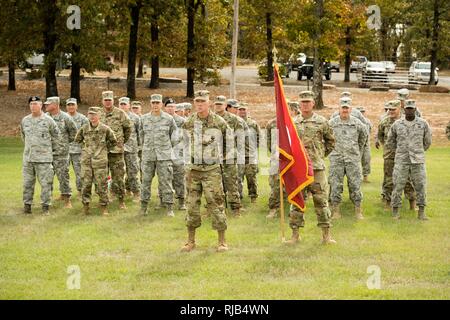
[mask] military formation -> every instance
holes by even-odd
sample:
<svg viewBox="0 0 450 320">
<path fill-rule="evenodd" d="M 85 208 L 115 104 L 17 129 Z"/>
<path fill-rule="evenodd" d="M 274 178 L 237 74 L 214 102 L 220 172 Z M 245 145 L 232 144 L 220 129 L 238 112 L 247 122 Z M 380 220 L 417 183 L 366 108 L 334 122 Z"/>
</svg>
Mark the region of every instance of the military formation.
<svg viewBox="0 0 450 320">
<path fill-rule="evenodd" d="M 184 252 L 190 252 L 196 248 L 196 229 L 200 227 L 204 218 L 201 202 L 205 200 L 206 215 L 211 218 L 212 228 L 217 231 L 218 240 L 217 251 L 222 252 L 229 250 L 225 238 L 228 217 L 241 217 L 247 210 L 243 208 L 243 199 L 246 193 L 253 204 L 259 197 L 258 183 L 260 142 L 265 139 L 270 160 L 269 179 L 268 220 L 277 217 L 280 210 L 280 190 L 278 167 L 277 128 L 276 118 L 267 123 L 264 136 L 258 122 L 251 117 L 248 104 L 220 95 L 210 99 L 208 90 L 196 91 L 193 103 L 177 103 L 174 99 L 153 93 L 150 98 L 151 111 L 143 114 L 141 102 L 120 97 L 116 108 L 113 91 L 102 92 L 102 105 L 88 108 L 87 117 L 78 112 L 77 100 L 71 97 L 65 101 L 67 113 L 61 110 L 59 97 L 49 97 L 44 101 L 35 96 L 29 98 L 30 114 L 21 120 L 20 129 L 25 146 L 23 156 L 23 194 L 24 212 L 31 215 L 36 177 L 41 187 L 42 212 L 49 216 L 52 199 L 54 175 L 58 179 L 60 198 L 66 208 L 72 208 L 69 168 L 73 167 L 76 187 L 86 215 L 91 214 L 92 189 L 94 185 L 102 215 L 109 215 L 108 205 L 117 198 L 119 210 L 127 210 L 125 203 L 126 196 L 141 204 L 139 214 L 146 216 L 152 212 L 150 204 L 153 179 L 157 176 L 157 209 L 163 209 L 170 218 L 175 216 L 175 209 L 186 211 L 187 242 L 180 248 Z M 305 147 L 314 169 L 314 182 L 303 191 L 304 197 L 312 197 L 318 226 L 322 231 L 322 244 L 336 244 L 331 234 L 332 220 L 342 218 L 341 205 L 346 177 L 351 202 L 354 206 L 354 215 L 357 220 L 364 219 L 362 183 L 368 182 L 371 171 L 370 139 L 372 124 L 365 115 L 365 107 L 352 107 L 352 93 L 346 92 L 341 93 L 338 110 L 328 119 L 314 112 L 314 94 L 310 91 L 301 91 L 298 101 L 289 101 L 289 109 L 298 134 Z M 384 172 L 381 195 L 386 210 L 390 211 L 394 219 L 399 219 L 403 192 L 409 201 L 411 211 L 418 207 L 418 218 L 426 221 L 426 184 L 425 153 L 432 143 L 431 127 L 422 117 L 415 100 L 409 99 L 409 91 L 401 88 L 396 99 L 385 103 L 384 112 L 376 129 L 375 148 L 383 148 Z M 294 244 L 300 241 L 300 230 L 305 224 L 305 213 L 291 205 L 289 212 L 289 224 L 293 235 L 286 243 Z M 450 122 L 445 130 L 450 141 Z M 330 161 L 327 176 L 326 157 Z M 247 193 L 243 192 L 246 179 Z"/>
</svg>

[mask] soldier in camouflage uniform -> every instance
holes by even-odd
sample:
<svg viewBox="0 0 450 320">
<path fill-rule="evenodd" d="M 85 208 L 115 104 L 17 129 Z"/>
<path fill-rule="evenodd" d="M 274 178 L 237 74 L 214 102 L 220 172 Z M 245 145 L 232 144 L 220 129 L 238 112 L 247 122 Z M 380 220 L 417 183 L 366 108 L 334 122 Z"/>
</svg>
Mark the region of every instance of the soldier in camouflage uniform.
<svg viewBox="0 0 450 320">
<path fill-rule="evenodd" d="M 368 138 L 362 154 L 361 161 L 362 166 L 363 182 L 369 183 L 368 177 L 371 172 L 371 160 L 370 139 L 370 135 L 372 128 L 372 124 L 370 120 L 365 116 L 365 108 L 363 107 L 358 107 L 357 109 L 363 116 L 364 117 L 367 130 L 368 134 Z"/>
<path fill-rule="evenodd" d="M 222 160 L 221 148 L 226 149 L 226 141 L 233 141 L 233 137 L 227 137 L 231 129 L 223 119 L 209 110 L 209 92 L 205 90 L 195 92 L 194 102 L 196 112 L 189 117 L 183 125 L 185 142 L 185 145 L 189 146 L 190 158 L 191 160 L 187 170 L 188 206 L 186 221 L 188 232 L 188 242 L 180 249 L 184 252 L 189 252 L 195 248 L 195 231 L 201 224 L 201 220 L 200 207 L 202 194 L 204 194 L 207 204 L 207 208 L 212 218 L 212 228 L 218 231 L 218 243 L 217 252 L 227 251 L 228 247 L 225 241 L 225 231 L 227 228 L 227 219 L 224 206 L 224 192 L 222 184 L 222 177 L 220 169 L 220 165 Z"/>
<path fill-rule="evenodd" d="M 119 198 L 119 209 L 126 209 L 126 206 L 124 202 L 125 188 L 124 182 L 125 174 L 124 146 L 129 140 L 131 133 L 132 123 L 131 121 L 124 111 L 114 106 L 114 96 L 112 91 L 104 91 L 102 94 L 102 98 L 103 108 L 100 114 L 100 121 L 112 129 L 117 140 L 117 145 L 113 148 L 109 150 L 108 157 L 108 161 L 109 171 L 111 172 L 112 186 L 111 188 L 113 193 Z"/>
<path fill-rule="evenodd" d="M 141 122 L 142 112 L 142 103 L 139 101 L 133 101 L 131 104 L 131 109 L 133 113 L 139 117 L 139 118 Z M 142 184 L 142 171 L 141 167 L 142 157 L 142 144 L 141 142 L 138 146 L 138 159 L 139 173 L 140 181 Z"/>
<path fill-rule="evenodd" d="M 130 194 L 132 193 L 134 198 L 134 202 L 140 202 L 140 181 L 138 177 L 139 176 L 140 168 L 138 154 L 140 143 L 139 133 L 140 129 L 141 121 L 139 116 L 130 111 L 130 99 L 127 97 L 121 97 L 119 100 L 119 105 L 120 109 L 124 111 L 130 119 L 132 123 L 130 139 L 124 144 L 124 156 L 126 168 L 125 189 Z"/>
<path fill-rule="evenodd" d="M 238 173 L 241 183 L 239 187 L 239 192 L 242 199 L 243 197 L 243 183 L 244 177 L 246 178 L 248 191 L 252 203 L 255 203 L 258 196 L 257 172 L 259 172 L 258 165 L 258 154 L 260 131 L 260 127 L 256 121 L 248 116 L 247 105 L 244 103 L 239 105 L 238 112 L 239 116 L 245 121 L 248 127 L 245 137 L 245 165 L 238 168 L 239 172 Z"/>
<path fill-rule="evenodd" d="M 270 188 L 269 199 L 269 214 L 265 217 L 269 219 L 275 218 L 278 214 L 279 209 L 280 205 L 279 174 L 279 166 L 278 168 L 279 157 L 277 137 L 277 119 L 273 118 L 267 123 L 266 128 L 266 133 L 267 149 L 270 154 L 269 183 Z M 286 198 L 286 194 L 285 192 L 283 194 Z"/>
<path fill-rule="evenodd" d="M 76 178 L 76 187 L 79 193 L 79 196 L 81 196 L 81 190 L 82 186 L 81 177 L 81 147 L 77 142 L 72 142 L 69 147 L 70 163 L 72 164 L 73 168 Z M 77 99 L 73 98 L 66 99 L 66 108 L 67 112 L 72 118 L 76 125 L 77 131 L 84 125 L 89 123 L 88 118 L 82 114 L 76 111 L 78 107 L 77 104 Z"/>
<path fill-rule="evenodd" d="M 393 189 L 393 178 L 392 178 L 394 167 L 395 150 L 390 148 L 386 144 L 389 131 L 393 123 L 401 117 L 400 104 L 400 100 L 393 100 L 385 103 L 385 108 L 388 110 L 389 116 L 383 119 L 380 123 L 378 127 L 376 148 L 378 149 L 383 144 L 384 171 L 384 175 L 382 189 L 382 197 L 385 204 L 385 210 L 391 210 L 391 196 Z M 406 198 L 409 199 L 411 211 L 415 209 L 415 192 L 410 179 L 407 180 L 404 191 Z"/>
<path fill-rule="evenodd" d="M 347 97 L 340 98 L 340 115 L 329 120 L 329 124 L 333 131 L 335 136 L 336 142 L 334 150 L 330 154 L 330 170 L 329 174 L 330 192 L 330 200 L 333 218 L 340 218 L 340 213 L 339 206 L 342 201 L 343 186 L 344 176 L 347 176 L 350 198 L 355 207 L 355 215 L 358 220 L 363 218 L 361 207 L 362 198 L 361 185 L 362 180 L 361 159 L 361 154 L 367 141 L 367 130 L 363 123 L 351 115 L 351 100 Z"/>
<path fill-rule="evenodd" d="M 400 219 L 399 209 L 402 202 L 402 193 L 410 175 L 417 195 L 417 204 L 419 208 L 418 218 L 421 220 L 427 220 L 424 210 L 426 205 L 426 180 L 425 157 L 425 152 L 430 147 L 432 140 L 431 128 L 425 120 L 416 116 L 416 104 L 415 100 L 405 100 L 405 117 L 394 122 L 389 132 L 387 142 L 387 146 L 395 151 L 395 162 L 393 174 L 394 186 L 392 194 L 392 214 L 394 219 Z"/>
<path fill-rule="evenodd" d="M 216 114 L 223 118 L 231 129 L 234 139 L 227 144 L 227 150 L 224 150 L 224 162 L 222 166 L 224 185 L 228 205 L 230 206 L 233 216 L 240 217 L 241 203 L 238 187 L 238 183 L 237 154 L 237 144 L 240 137 L 244 137 L 245 132 L 244 131 L 243 121 L 238 117 L 226 111 L 225 111 L 227 104 L 227 100 L 225 96 L 216 96 L 214 103 L 214 110 Z"/>
<path fill-rule="evenodd" d="M 178 139 L 176 135 L 177 131 L 176 123 L 172 116 L 162 111 L 162 95 L 154 93 L 151 97 L 152 111 L 142 116 L 141 122 L 140 137 L 142 138 L 143 152 L 142 166 L 143 176 L 141 188 L 141 214 L 147 215 L 148 204 L 151 198 L 151 186 L 153 178 L 157 173 L 158 177 L 158 182 L 160 190 L 160 196 L 164 205 L 167 209 L 167 215 L 172 217 L 174 216 L 173 207 L 173 199 L 174 191 L 172 187 L 173 173 L 173 165 L 172 160 L 174 159 L 173 148 Z"/>
<path fill-rule="evenodd" d="M 183 107 L 184 117 L 187 118 L 191 115 L 192 111 L 192 104 L 188 102 L 187 102 L 183 104 Z"/>
<path fill-rule="evenodd" d="M 185 118 L 175 113 L 175 109 L 177 105 L 174 99 L 168 98 L 165 103 L 165 112 L 172 116 L 175 122 L 177 129 L 176 135 L 178 138 L 174 147 L 173 172 L 173 181 L 172 185 L 175 192 L 175 198 L 178 199 L 178 210 L 186 210 L 186 206 L 185 202 L 186 196 L 185 170 L 183 141 L 181 131 L 182 126 L 185 121 Z"/>
<path fill-rule="evenodd" d="M 337 242 L 332 239 L 330 232 L 331 222 L 331 213 L 328 204 L 328 185 L 325 168 L 325 159 L 332 151 L 335 145 L 335 138 L 333 132 L 325 118 L 313 112 L 314 102 L 314 94 L 310 91 L 304 91 L 300 93 L 300 108 L 301 114 L 296 117 L 294 121 L 299 137 L 303 143 L 313 165 L 314 173 L 314 182 L 306 188 L 312 194 L 316 216 L 318 221 L 317 226 L 322 228 L 322 243 L 327 244 L 333 244 Z M 290 214 L 290 226 L 293 232 L 291 240 L 287 243 L 294 244 L 300 240 L 299 232 L 299 228 L 305 225 L 304 214 L 298 207 L 291 205 Z"/>
<path fill-rule="evenodd" d="M 101 108 L 97 107 L 90 107 L 88 112 L 89 122 L 82 127 L 78 132 L 75 139 L 76 142 L 82 145 L 81 165 L 82 169 L 82 195 L 83 211 L 87 216 L 89 213 L 89 207 L 91 200 L 92 184 L 94 183 L 96 187 L 96 191 L 99 197 L 100 208 L 103 215 L 108 215 L 108 186 L 107 182 L 108 170 L 108 152 L 117 145 L 117 141 L 113 132 L 110 128 L 99 121 L 100 118 Z"/>
<path fill-rule="evenodd" d="M 52 164 L 53 160 L 53 151 L 58 147 L 60 131 L 57 125 L 53 119 L 42 112 L 42 101 L 38 96 L 32 96 L 28 101 L 31 113 L 22 119 L 20 126 L 21 137 L 24 142 L 23 163 L 23 191 L 24 213 L 28 215 L 32 213 L 31 209 L 33 200 L 36 178 L 41 186 L 41 201 L 43 213 L 49 215 L 49 207 L 51 204 L 52 186 L 54 173 Z"/>
<path fill-rule="evenodd" d="M 184 115 L 184 109 L 185 103 L 178 103 L 177 105 L 176 103 L 175 110 L 175 114 L 176 114 L 181 117 L 183 118 L 187 118 Z"/>
<path fill-rule="evenodd" d="M 405 114 L 405 102 L 408 98 L 409 100 L 410 93 L 408 89 L 404 88 L 397 90 L 397 99 L 400 100 L 401 104 L 401 115 L 404 116 Z M 415 115 L 418 117 L 422 117 L 420 110 L 417 108 L 416 107 Z"/>
<path fill-rule="evenodd" d="M 60 132 L 60 137 L 58 147 L 54 150 L 53 163 L 54 170 L 59 182 L 59 187 L 61 195 L 61 199 L 65 201 L 65 208 L 72 208 L 71 201 L 71 190 L 69 172 L 69 146 L 74 140 L 77 130 L 76 125 L 71 116 L 60 110 L 60 101 L 59 97 L 49 97 L 44 104 L 49 116 L 55 121 L 59 128 Z"/>
</svg>

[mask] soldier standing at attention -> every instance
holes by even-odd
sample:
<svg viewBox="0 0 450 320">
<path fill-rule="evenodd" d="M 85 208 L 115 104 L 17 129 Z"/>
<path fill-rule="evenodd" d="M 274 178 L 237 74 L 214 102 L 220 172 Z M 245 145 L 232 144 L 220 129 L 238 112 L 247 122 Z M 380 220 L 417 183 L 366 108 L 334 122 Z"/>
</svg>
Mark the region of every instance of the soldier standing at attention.
<svg viewBox="0 0 450 320">
<path fill-rule="evenodd" d="M 389 131 L 394 122 L 401 117 L 400 100 L 393 100 L 386 103 L 385 107 L 388 111 L 388 116 L 381 121 L 378 128 L 376 148 L 378 149 L 382 144 L 383 148 L 384 168 L 384 174 L 382 190 L 382 195 L 385 206 L 385 210 L 390 211 L 391 209 L 391 197 L 393 189 L 393 176 L 395 153 L 395 149 L 390 148 L 386 143 L 387 141 Z M 407 180 L 404 191 L 406 197 L 410 203 L 410 210 L 414 210 L 416 205 L 415 192 L 410 179 Z"/>
<path fill-rule="evenodd" d="M 117 140 L 117 145 L 113 148 L 109 150 L 108 157 L 108 161 L 109 171 L 111 172 L 112 186 L 112 190 L 119 200 L 119 209 L 127 209 L 124 202 L 125 188 L 124 184 L 125 172 L 124 146 L 130 138 L 132 125 L 131 121 L 124 111 L 114 106 L 114 100 L 113 91 L 104 91 L 102 94 L 102 98 L 103 108 L 100 113 L 100 121 L 112 129 Z"/>
<path fill-rule="evenodd" d="M 74 140 L 77 130 L 76 125 L 71 116 L 60 110 L 60 101 L 59 97 L 49 97 L 44 104 L 49 116 L 57 123 L 60 133 L 58 146 L 54 151 L 53 164 L 54 170 L 59 182 L 59 187 L 62 201 L 63 199 L 65 203 L 64 208 L 72 208 L 71 201 L 71 192 L 69 172 L 69 146 Z"/>
<path fill-rule="evenodd" d="M 71 161 L 76 178 L 76 187 L 78 191 L 80 198 L 81 196 L 81 190 L 82 186 L 81 179 L 81 147 L 77 142 L 72 142 L 69 147 L 70 163 Z M 81 127 L 89 122 L 87 117 L 77 111 L 78 106 L 77 105 L 77 99 L 73 98 L 66 99 L 66 108 L 67 112 L 72 118 L 75 123 L 78 132 Z"/>
<path fill-rule="evenodd" d="M 131 104 L 131 109 L 133 113 L 139 117 L 139 118 L 141 122 L 142 112 L 142 105 L 140 101 L 133 101 Z M 141 142 L 138 146 L 138 161 L 140 182 L 142 182 L 142 170 L 141 166 L 142 158 L 142 140 Z"/>
<path fill-rule="evenodd" d="M 215 113 L 225 120 L 230 128 L 231 128 L 234 139 L 227 144 L 227 150 L 224 150 L 223 176 L 225 191 L 224 189 L 227 199 L 228 205 L 230 206 L 232 213 L 235 217 L 240 217 L 241 203 L 238 187 L 238 183 L 237 154 L 237 137 L 245 135 L 243 124 L 239 117 L 226 111 L 227 101 L 226 96 L 216 96 L 214 103 L 214 109 Z"/>
<path fill-rule="evenodd" d="M 187 102 L 185 103 L 184 103 L 183 107 L 184 117 L 187 118 L 191 115 L 192 111 L 192 104 Z"/>
<path fill-rule="evenodd" d="M 91 201 L 92 184 L 96 184 L 96 191 L 99 197 L 100 208 L 103 215 L 108 215 L 108 187 L 107 183 L 108 169 L 108 152 L 116 146 L 117 141 L 113 132 L 109 127 L 99 122 L 100 118 L 101 108 L 97 107 L 90 107 L 88 113 L 89 122 L 82 127 L 78 132 L 75 141 L 82 145 L 81 165 L 82 175 L 82 201 L 84 214 L 89 215 L 89 205 Z"/>
<path fill-rule="evenodd" d="M 157 173 L 161 200 L 163 205 L 167 208 L 167 216 L 174 217 L 173 206 L 173 197 L 174 191 L 172 187 L 173 173 L 173 165 L 172 161 L 174 158 L 173 147 L 176 143 L 177 139 L 176 135 L 177 131 L 176 123 L 172 116 L 162 111 L 162 94 L 153 94 L 151 97 L 151 103 L 152 107 L 151 112 L 143 115 L 141 121 L 140 137 L 142 138 L 143 151 L 142 158 L 142 168 L 143 174 L 141 188 L 141 209 L 140 214 L 147 215 L 148 204 L 151 198 L 151 186 L 153 178 Z"/>
<path fill-rule="evenodd" d="M 176 137 L 177 137 L 176 145 L 174 147 L 173 172 L 173 183 L 172 185 L 175 192 L 175 198 L 178 199 L 178 210 L 186 210 L 186 206 L 185 202 L 186 194 L 185 171 L 184 154 L 183 140 L 183 136 L 181 133 L 183 124 L 186 120 L 181 116 L 175 113 L 175 109 L 177 105 L 175 101 L 171 97 L 165 101 L 165 112 L 172 116 L 175 122 L 177 129 Z"/>
<path fill-rule="evenodd" d="M 257 173 L 259 172 L 258 165 L 258 154 L 260 131 L 260 127 L 256 121 L 248 116 L 247 104 L 243 103 L 238 106 L 238 114 L 246 123 L 249 129 L 246 131 L 245 144 L 245 165 L 239 167 L 239 176 L 241 183 L 239 191 L 241 199 L 243 196 L 243 180 L 245 175 L 247 182 L 248 193 L 251 199 L 251 203 L 255 203 L 258 196 L 258 192 Z"/>
<path fill-rule="evenodd" d="M 394 219 L 400 219 L 399 209 L 402 202 L 402 193 L 410 176 L 417 195 L 417 204 L 419 208 L 418 219 L 423 220 L 428 219 L 424 211 L 426 204 L 426 180 L 425 157 L 425 152 L 430 147 L 432 140 L 431 128 L 425 120 L 416 116 L 416 104 L 415 100 L 405 100 L 405 117 L 394 122 L 388 134 L 387 145 L 395 151 L 395 162 L 393 174 L 394 187 L 392 194 L 392 214 Z"/>
<path fill-rule="evenodd" d="M 350 198 L 355 207 L 355 213 L 358 220 L 363 219 L 361 205 L 362 199 L 361 184 L 362 180 L 361 159 L 361 154 L 367 141 L 367 130 L 363 123 L 351 115 L 351 99 L 345 97 L 340 99 L 340 105 L 339 116 L 329 120 L 329 124 L 333 131 L 335 136 L 336 142 L 334 150 L 330 154 L 330 170 L 329 174 L 330 190 L 330 201 L 332 209 L 332 216 L 336 219 L 341 217 L 340 213 L 339 206 L 342 201 L 343 186 L 344 176 L 347 176 Z"/>
<path fill-rule="evenodd" d="M 365 124 L 367 129 L 368 134 L 368 138 L 362 154 L 361 161 L 362 166 L 363 182 L 367 183 L 369 182 L 368 177 L 371 172 L 371 159 L 370 140 L 370 136 L 372 128 L 372 124 L 370 120 L 365 116 L 365 108 L 363 107 L 358 107 L 357 109 L 363 116 L 365 120 Z"/>
<path fill-rule="evenodd" d="M 175 114 L 176 114 L 181 117 L 183 118 L 187 118 L 184 115 L 184 109 L 185 103 L 178 103 L 177 105 L 176 103 L 175 110 Z"/>
<path fill-rule="evenodd" d="M 141 123 L 140 117 L 132 112 L 130 110 L 130 99 L 127 97 L 121 97 L 119 100 L 119 108 L 125 112 L 132 122 L 131 132 L 130 137 L 124 145 L 124 155 L 126 170 L 125 186 L 127 193 L 131 194 L 132 192 L 134 198 L 134 202 L 140 202 L 140 181 L 138 177 L 140 169 L 139 162 L 138 154 L 140 143 L 141 145 L 139 134 Z"/>
<path fill-rule="evenodd" d="M 205 90 L 195 92 L 194 104 L 196 112 L 191 115 L 183 125 L 185 136 L 186 146 L 190 142 L 190 156 L 191 162 L 188 166 L 187 171 L 188 205 L 186 220 L 186 224 L 188 231 L 188 242 L 180 249 L 184 252 L 191 252 L 195 247 L 195 229 L 201 226 L 201 220 L 200 207 L 202 194 L 204 194 L 207 204 L 207 208 L 212 218 L 212 228 L 218 231 L 218 243 L 217 252 L 227 251 L 228 247 L 225 241 L 225 232 L 227 228 L 227 219 L 224 206 L 224 192 L 222 184 L 222 177 L 220 169 L 220 165 L 222 160 L 222 155 L 220 151 L 226 149 L 226 140 L 230 141 L 226 134 L 231 131 L 224 119 L 209 110 L 209 92 Z"/>
<path fill-rule="evenodd" d="M 54 173 L 52 162 L 53 162 L 53 153 L 59 142 L 59 128 L 53 119 L 42 112 L 42 102 L 40 98 L 36 96 L 31 96 L 28 101 L 31 113 L 22 119 L 20 126 L 21 137 L 24 142 L 23 163 L 23 192 L 24 214 L 32 214 L 31 208 L 33 200 L 36 178 L 41 186 L 41 198 L 42 210 L 45 215 L 49 215 L 49 207 L 51 203 L 52 188 Z"/>
<path fill-rule="evenodd" d="M 270 154 L 269 183 L 270 188 L 269 199 L 269 213 L 265 218 L 272 219 L 278 216 L 278 212 L 280 205 L 279 177 L 279 170 L 278 163 L 279 155 L 278 151 L 277 132 L 277 126 L 276 117 L 268 121 L 266 127 L 266 131 L 267 149 Z"/>
<path fill-rule="evenodd" d="M 335 144 L 335 138 L 333 132 L 325 118 L 313 112 L 314 104 L 314 94 L 310 91 L 304 91 L 300 93 L 300 115 L 296 117 L 295 122 L 297 132 L 305 147 L 313 165 L 314 173 L 314 182 L 306 188 L 312 193 L 316 216 L 318 221 L 317 226 L 322 228 L 322 244 L 333 244 L 337 242 L 332 239 L 330 232 L 331 222 L 331 213 L 328 206 L 328 185 L 325 168 L 325 158 L 333 151 Z M 300 240 L 299 227 L 304 227 L 304 214 L 300 209 L 295 206 L 291 205 L 290 215 L 290 226 L 292 230 L 292 238 L 287 243 L 294 244 Z"/>
</svg>

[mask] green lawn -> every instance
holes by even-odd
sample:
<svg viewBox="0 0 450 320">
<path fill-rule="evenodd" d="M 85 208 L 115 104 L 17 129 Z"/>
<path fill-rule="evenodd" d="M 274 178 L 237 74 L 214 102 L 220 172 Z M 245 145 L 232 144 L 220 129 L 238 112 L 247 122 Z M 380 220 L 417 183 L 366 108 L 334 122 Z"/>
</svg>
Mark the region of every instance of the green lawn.
<svg viewBox="0 0 450 320">
<path fill-rule="evenodd" d="M 333 234 L 339 244 L 332 246 L 320 245 L 320 229 L 315 226 L 316 222 L 311 201 L 308 201 L 307 225 L 301 232 L 303 241 L 295 247 L 287 247 L 280 242 L 279 221 L 266 221 L 268 187 L 267 176 L 260 176 L 260 199 L 252 206 L 246 197 L 244 203 L 248 210 L 242 219 L 229 219 L 228 243 L 231 251 L 223 254 L 215 253 L 216 234 L 211 228 L 211 222 L 208 218 L 198 232 L 198 248 L 190 254 L 182 254 L 178 250 L 185 241 L 184 213 L 177 211 L 174 219 L 167 218 L 163 212 L 152 211 L 148 217 L 137 216 L 138 206 L 129 201 L 127 213 L 118 212 L 116 202 L 110 207 L 110 217 L 101 217 L 95 208 L 95 215 L 86 217 L 81 214 L 81 203 L 75 199 L 73 210 L 64 210 L 61 203 L 55 200 L 51 217 L 40 215 L 39 190 L 36 190 L 33 216 L 22 215 L 22 188 L 21 167 L 22 145 L 18 139 L 0 138 L 0 299 L 280 299 L 450 299 L 449 271 L 450 183 L 450 152 L 448 148 L 434 148 L 427 153 L 429 222 L 418 222 L 416 213 L 403 209 L 401 221 L 394 222 L 383 208 L 379 198 L 380 182 L 382 178 L 382 161 L 380 152 L 374 149 L 371 183 L 363 185 L 365 221 L 357 222 L 354 218 L 349 200 L 345 201 L 342 210 L 344 218 L 334 223 Z M 81 286 L 79 290 L 69 290 L 66 284 L 68 276 L 67 268 L 72 265 L 79 266 L 81 273 Z M 367 267 L 377 265 L 381 271 L 381 289 L 369 290 L 366 284 L 368 278 Z"/>
</svg>

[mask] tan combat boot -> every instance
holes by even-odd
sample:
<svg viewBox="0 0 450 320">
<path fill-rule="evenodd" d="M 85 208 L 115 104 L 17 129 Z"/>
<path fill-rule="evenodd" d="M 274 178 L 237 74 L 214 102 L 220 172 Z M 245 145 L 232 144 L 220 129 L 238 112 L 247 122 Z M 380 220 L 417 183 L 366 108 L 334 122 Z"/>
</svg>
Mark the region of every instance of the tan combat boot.
<svg viewBox="0 0 450 320">
<path fill-rule="evenodd" d="M 47 205 L 42 205 L 42 211 L 43 215 L 48 216 L 50 215 L 49 208 L 49 206 Z"/>
<path fill-rule="evenodd" d="M 292 235 L 290 240 L 285 241 L 286 244 L 291 245 L 298 243 L 300 240 L 299 229 L 297 228 L 293 229 L 292 230 Z"/>
<path fill-rule="evenodd" d="M 231 210 L 232 211 L 232 215 L 237 218 L 241 218 L 242 216 L 240 212 L 240 208 L 236 208 Z"/>
<path fill-rule="evenodd" d="M 365 218 L 364 217 L 362 214 L 362 210 L 360 206 L 355 206 L 355 215 L 357 220 L 361 220 Z"/>
<path fill-rule="evenodd" d="M 196 246 L 195 239 L 195 232 L 196 230 L 197 229 L 188 227 L 188 242 L 181 248 L 181 252 L 189 252 L 193 250 Z"/>
<path fill-rule="evenodd" d="M 83 212 L 85 215 L 89 215 L 90 212 L 89 211 L 90 207 L 89 209 L 89 203 L 84 203 L 83 206 Z"/>
<path fill-rule="evenodd" d="M 330 228 L 328 227 L 323 227 L 322 230 L 322 244 L 336 244 L 336 241 L 331 237 Z"/>
<path fill-rule="evenodd" d="M 332 219 L 340 219 L 342 217 L 340 212 L 340 208 L 339 204 L 333 204 L 332 203 L 331 208 Z"/>
<path fill-rule="evenodd" d="M 278 213 L 278 209 L 272 209 L 268 212 L 270 213 L 265 217 L 268 219 L 273 219 L 277 217 Z"/>
<path fill-rule="evenodd" d="M 70 195 L 64 195 L 64 208 L 67 209 L 72 209 L 72 207 Z"/>
<path fill-rule="evenodd" d="M 119 209 L 123 210 L 127 210 L 127 208 L 125 204 L 123 197 L 122 199 L 119 199 Z"/>
<path fill-rule="evenodd" d="M 228 251 L 228 247 L 225 241 L 225 230 L 221 230 L 223 231 L 218 231 L 218 243 L 217 252 L 223 252 Z"/>
<path fill-rule="evenodd" d="M 418 215 L 418 219 L 420 220 L 424 220 L 422 221 L 428 220 L 428 218 L 425 213 L 424 210 L 424 206 L 420 206 L 419 208 Z"/>
<path fill-rule="evenodd" d="M 148 215 L 148 210 L 147 212 L 148 208 L 147 210 L 148 206 L 148 203 L 144 201 L 142 201 L 141 204 L 140 214 L 145 216 Z"/>
<path fill-rule="evenodd" d="M 386 211 L 390 211 L 391 209 L 391 203 L 388 199 L 387 201 L 386 199 L 384 209 Z"/>
<path fill-rule="evenodd" d="M 107 205 L 101 205 L 100 208 L 101 210 L 101 214 L 104 216 L 110 215 L 109 214 L 108 210 Z"/>
<path fill-rule="evenodd" d="M 370 183 L 369 179 L 368 181 L 368 176 L 364 176 L 363 178 L 363 182 L 366 183 Z"/>
<path fill-rule="evenodd" d="M 167 209 L 167 216 L 171 217 L 175 217 L 175 215 L 173 211 L 173 206 L 172 204 L 168 204 L 166 205 Z"/>
<path fill-rule="evenodd" d="M 185 199 L 183 198 L 179 198 L 178 201 L 179 202 L 178 205 L 178 209 L 181 210 L 186 210 L 187 208 L 186 209 Z"/>
<path fill-rule="evenodd" d="M 398 220 L 400 219 L 399 208 L 397 207 L 393 207 L 392 210 L 392 217 L 394 220 Z"/>
<path fill-rule="evenodd" d="M 257 199 L 257 197 L 251 197 L 251 203 L 256 203 Z"/>
<path fill-rule="evenodd" d="M 411 199 L 409 200 L 410 206 L 410 210 L 414 211 L 416 208 L 416 201 L 415 199 Z"/>
</svg>

